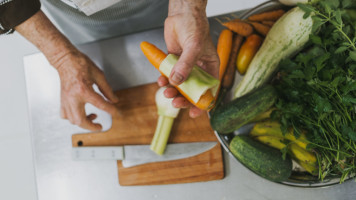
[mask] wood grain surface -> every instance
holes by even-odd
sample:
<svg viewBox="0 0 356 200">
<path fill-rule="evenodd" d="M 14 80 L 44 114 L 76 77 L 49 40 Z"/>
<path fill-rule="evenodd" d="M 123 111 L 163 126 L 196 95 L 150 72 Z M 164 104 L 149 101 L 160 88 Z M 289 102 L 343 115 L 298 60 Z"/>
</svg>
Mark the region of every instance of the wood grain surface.
<svg viewBox="0 0 356 200">
<path fill-rule="evenodd" d="M 72 144 L 74 147 L 79 146 L 108 146 L 138 144 L 150 144 L 154 133 L 158 117 L 154 98 L 158 87 L 156 83 L 144 85 L 117 91 L 116 93 L 121 100 L 116 105 L 119 111 L 117 115 L 112 117 L 112 125 L 110 129 L 104 132 L 77 134 L 72 135 Z M 119 160 L 117 163 L 120 185 L 153 185 L 196 182 L 222 179 L 224 176 L 224 170 L 222 152 L 219 142 L 215 147 L 208 151 L 193 157 L 178 160 L 162 162 L 150 163 L 128 168 L 124 168 Z M 210 126 L 209 119 L 206 113 L 199 117 L 194 119 L 189 117 L 188 110 L 182 109 L 174 122 L 169 140 L 169 143 L 198 142 L 205 141 L 217 141 L 213 131 Z"/>
</svg>

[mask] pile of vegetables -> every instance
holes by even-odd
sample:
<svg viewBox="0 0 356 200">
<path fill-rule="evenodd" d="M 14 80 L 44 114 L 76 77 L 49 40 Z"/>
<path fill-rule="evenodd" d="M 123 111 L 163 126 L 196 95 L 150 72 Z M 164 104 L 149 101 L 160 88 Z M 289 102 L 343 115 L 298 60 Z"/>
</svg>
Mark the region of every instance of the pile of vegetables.
<svg viewBox="0 0 356 200">
<path fill-rule="evenodd" d="M 341 176 L 341 183 L 350 175 L 356 173 L 356 89 L 356 20 L 352 14 L 356 12 L 350 7 L 355 6 L 355 1 L 349 0 L 325 0 L 309 5 L 300 4 L 299 6 L 305 13 L 305 17 L 312 15 L 313 21 L 313 32 L 306 47 L 293 58 L 283 60 L 279 66 L 279 79 L 276 84 L 279 97 L 275 105 L 276 109 L 272 114 L 272 118 L 280 122 L 283 133 L 287 132 L 291 127 L 295 136 L 299 137 L 304 130 L 307 134 L 308 148 L 316 153 L 318 165 L 318 175 L 321 180 L 332 175 Z"/>
<path fill-rule="evenodd" d="M 235 72 L 237 71 L 242 75 L 244 75 L 248 68 L 250 63 L 261 45 L 265 37 L 273 25 L 286 11 L 279 9 L 278 10 L 268 11 L 263 13 L 259 13 L 251 16 L 247 19 L 241 19 L 237 18 L 233 19 L 228 18 L 228 21 L 224 22 L 217 18 L 215 19 L 228 29 L 221 30 L 217 44 L 217 52 L 220 60 L 219 73 L 219 77 L 220 83 L 217 98 L 215 105 L 219 105 L 224 98 L 226 94 L 231 88 L 234 82 Z M 214 112 L 215 108 L 210 112 Z"/>
<path fill-rule="evenodd" d="M 272 181 L 282 181 L 288 178 L 288 172 L 281 173 L 279 168 L 270 162 L 258 160 L 262 148 L 265 156 L 289 169 L 288 162 L 284 163 L 273 157 L 277 155 L 272 149 L 279 149 L 279 156 L 287 160 L 291 158 L 299 164 L 306 171 L 321 180 L 334 176 L 341 177 L 340 182 L 356 174 L 356 79 L 356 14 L 354 0 L 323 0 L 304 4 L 300 4 L 283 15 L 271 28 L 259 49 L 248 66 L 246 73 L 234 92 L 235 99 L 225 104 L 218 104 L 212 113 L 211 126 L 221 134 L 228 134 L 236 130 L 245 124 L 254 122 L 255 124 L 248 136 L 236 135 L 230 144 L 230 150 L 242 163 L 258 174 Z M 253 154 L 242 151 L 241 147 L 249 149 L 254 148 Z M 265 144 L 270 149 L 256 145 L 255 141 Z M 240 23 L 249 23 L 241 20 L 234 20 Z M 275 176 L 270 177 L 274 170 Z M 274 89 L 266 90 L 265 87 Z M 246 31 L 246 27 L 240 29 Z"/>
<path fill-rule="evenodd" d="M 268 82 L 270 77 L 275 71 L 281 59 L 285 58 L 300 50 L 307 41 L 311 32 L 313 22 L 312 21 L 311 17 L 303 18 L 304 14 L 304 11 L 297 7 L 290 10 L 277 21 L 273 26 L 266 37 L 261 47 L 252 60 L 245 75 L 234 91 L 234 98 L 240 97 Z"/>
<path fill-rule="evenodd" d="M 220 59 L 220 77 L 224 76 L 225 71 L 229 59 L 232 59 L 237 68 L 238 72 L 242 75 L 244 75 L 252 59 L 260 47 L 265 36 L 266 36 L 273 25 L 285 12 L 282 8 L 277 10 L 269 11 L 262 13 L 256 14 L 251 16 L 246 19 L 241 19 L 237 18 L 233 19 L 226 22 L 222 22 L 218 19 L 217 19 L 221 24 L 227 28 L 221 31 L 218 41 L 217 47 L 217 51 Z M 236 55 L 230 54 L 232 47 L 232 41 L 233 33 L 238 35 L 240 37 L 244 37 L 246 38 L 242 45 L 240 50 L 240 43 L 239 46 L 237 58 Z"/>
</svg>

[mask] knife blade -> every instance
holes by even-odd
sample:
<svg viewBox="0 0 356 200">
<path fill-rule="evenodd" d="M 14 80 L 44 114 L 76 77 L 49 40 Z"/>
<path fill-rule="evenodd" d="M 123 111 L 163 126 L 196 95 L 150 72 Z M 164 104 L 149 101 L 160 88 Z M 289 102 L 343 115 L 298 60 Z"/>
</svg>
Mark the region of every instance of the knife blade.
<svg viewBox="0 0 356 200">
<path fill-rule="evenodd" d="M 150 149 L 150 145 L 135 145 L 113 146 L 89 147 L 72 147 L 72 158 L 75 160 L 122 160 L 123 167 L 131 167 L 148 163 L 174 160 L 192 157 L 199 154 L 209 150 L 215 146 L 218 142 L 195 142 L 191 143 L 182 143 L 168 144 L 165 151 L 164 155 L 158 155 L 151 150 Z"/>
</svg>

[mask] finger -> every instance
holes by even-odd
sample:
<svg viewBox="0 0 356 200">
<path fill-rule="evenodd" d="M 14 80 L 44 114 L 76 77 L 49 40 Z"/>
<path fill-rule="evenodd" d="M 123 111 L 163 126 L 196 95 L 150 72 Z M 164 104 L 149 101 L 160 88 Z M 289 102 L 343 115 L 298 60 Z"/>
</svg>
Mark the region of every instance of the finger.
<svg viewBox="0 0 356 200">
<path fill-rule="evenodd" d="M 91 115 L 90 113 L 87 117 L 87 119 L 89 119 L 91 121 L 95 120 L 97 117 L 97 115 L 92 113 Z"/>
<path fill-rule="evenodd" d="M 220 77 L 219 76 L 219 67 L 220 63 L 218 55 L 215 47 L 212 41 L 211 37 L 209 37 L 207 44 L 205 49 L 206 53 L 203 63 L 206 62 L 207 67 L 206 71 L 212 75 L 216 78 Z M 200 60 L 202 58 L 201 56 Z"/>
<path fill-rule="evenodd" d="M 82 128 L 87 129 L 93 131 L 100 131 L 102 128 L 101 124 L 95 123 L 92 122 L 93 115 L 86 116 L 84 104 L 80 103 L 74 104 L 72 102 L 71 106 L 70 111 L 71 109 L 71 116 L 69 120 L 71 121 L 71 123 L 81 127 Z"/>
<path fill-rule="evenodd" d="M 167 98 L 172 98 L 176 97 L 179 93 L 178 90 L 172 87 L 168 87 L 164 92 L 164 96 Z"/>
<path fill-rule="evenodd" d="M 204 111 L 194 106 L 192 107 L 191 107 L 189 111 L 189 115 L 191 118 L 195 118 L 198 117 L 204 113 Z"/>
<path fill-rule="evenodd" d="M 99 109 L 103 110 L 109 113 L 113 116 L 117 114 L 117 108 L 112 104 L 106 101 L 105 100 L 103 97 L 93 91 L 94 92 L 90 93 L 86 100 L 87 100 L 87 102 L 93 105 Z"/>
<path fill-rule="evenodd" d="M 182 52 L 181 45 L 179 45 L 177 35 L 176 27 L 175 27 L 177 23 L 176 23 L 177 17 L 171 16 L 166 18 L 164 26 L 164 38 L 167 48 L 168 53 L 171 54 L 180 55 Z"/>
<path fill-rule="evenodd" d="M 200 53 L 199 45 L 195 45 L 193 44 L 188 46 L 186 47 L 188 48 L 184 48 L 182 54 L 173 68 L 169 78 L 170 83 L 174 85 L 178 85 L 182 83 L 182 82 L 186 80 L 197 60 Z"/>
<path fill-rule="evenodd" d="M 197 66 L 202 67 L 204 66 L 204 62 L 200 60 L 197 60 L 196 63 Z"/>
<path fill-rule="evenodd" d="M 105 97 L 111 101 L 111 102 L 116 103 L 119 101 L 118 97 L 115 95 L 112 89 L 105 78 L 104 74 L 101 72 L 102 73 L 97 73 L 96 82 L 97 85 L 99 89 Z"/>
<path fill-rule="evenodd" d="M 179 97 L 174 98 L 172 102 L 172 105 L 177 108 L 187 108 L 192 105 L 190 103 L 188 100 L 181 96 L 177 96 Z"/>
<path fill-rule="evenodd" d="M 163 76 L 160 76 L 157 80 L 158 85 L 161 87 L 165 86 L 169 84 L 169 82 L 167 78 Z"/>
<path fill-rule="evenodd" d="M 95 123 L 91 120 L 87 118 L 84 118 L 81 123 L 82 124 L 77 125 L 80 126 L 82 128 L 87 129 L 93 131 L 98 131 L 102 130 L 102 125 L 98 123 Z"/>
</svg>

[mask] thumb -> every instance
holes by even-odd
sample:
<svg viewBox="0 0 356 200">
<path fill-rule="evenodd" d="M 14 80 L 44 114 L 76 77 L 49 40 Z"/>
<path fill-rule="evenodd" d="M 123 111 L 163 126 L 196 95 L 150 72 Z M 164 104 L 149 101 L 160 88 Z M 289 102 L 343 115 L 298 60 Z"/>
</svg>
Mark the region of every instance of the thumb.
<svg viewBox="0 0 356 200">
<path fill-rule="evenodd" d="M 191 48 L 187 49 L 184 49 L 180 57 L 177 62 L 173 68 L 169 78 L 170 83 L 174 85 L 178 85 L 185 81 L 189 75 L 198 58 L 199 52 L 196 48 Z"/>
</svg>

